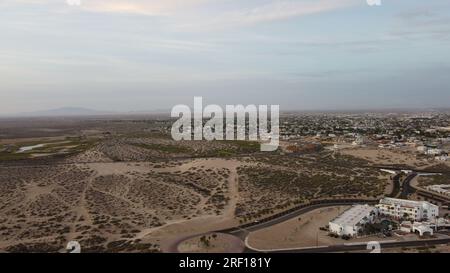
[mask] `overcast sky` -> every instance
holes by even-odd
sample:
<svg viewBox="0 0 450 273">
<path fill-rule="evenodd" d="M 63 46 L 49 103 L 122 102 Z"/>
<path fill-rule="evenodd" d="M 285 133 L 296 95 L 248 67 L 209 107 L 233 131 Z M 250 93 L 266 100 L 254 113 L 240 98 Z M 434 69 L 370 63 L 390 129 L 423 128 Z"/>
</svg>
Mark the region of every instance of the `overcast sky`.
<svg viewBox="0 0 450 273">
<path fill-rule="evenodd" d="M 407 107 L 450 107 L 450 0 L 382 0 L 382 6 L 369 6 L 365 0 L 81 0 L 81 5 L 70 5 L 64 0 L 0 0 L 0 114 L 23 112 L 71 106 L 84 107 L 100 110 L 131 111 L 167 109 L 178 103 L 192 104 L 194 95 L 202 95 L 206 104 L 280 104 L 281 110 L 348 109 Z"/>
</svg>

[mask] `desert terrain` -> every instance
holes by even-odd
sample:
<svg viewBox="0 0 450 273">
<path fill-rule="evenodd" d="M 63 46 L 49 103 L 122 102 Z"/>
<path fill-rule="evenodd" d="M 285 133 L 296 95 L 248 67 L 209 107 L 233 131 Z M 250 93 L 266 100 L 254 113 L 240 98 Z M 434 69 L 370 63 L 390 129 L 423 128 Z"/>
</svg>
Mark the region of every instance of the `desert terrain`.
<svg viewBox="0 0 450 273">
<path fill-rule="evenodd" d="M 65 252 L 66 243 L 74 240 L 79 242 L 83 252 L 161 252 L 178 238 L 216 231 L 255 221 L 309 201 L 333 198 L 358 198 L 375 199 L 383 196 L 393 188 L 390 176 L 373 167 L 371 160 L 384 156 L 366 150 L 363 157 L 357 151 L 337 153 L 326 150 L 310 151 L 304 154 L 286 155 L 279 151 L 268 153 L 259 152 L 259 143 L 244 141 L 175 141 L 169 136 L 171 121 L 156 117 L 111 118 L 94 117 L 76 119 L 0 120 L 0 252 Z M 280 245 L 315 245 L 315 231 L 328 217 L 338 213 L 339 209 L 326 209 L 318 213 L 287 222 L 283 232 L 271 231 L 267 234 L 264 230 L 251 237 L 251 241 L 262 247 L 274 240 L 279 240 Z M 200 250 L 198 238 L 183 245 L 182 249 L 195 252 Z M 219 236 L 211 251 L 227 247 L 220 243 L 223 237 Z M 270 242 L 262 242 L 259 237 L 268 235 L 272 238 Z M 330 243 L 329 238 L 322 238 L 320 243 Z M 317 218 L 313 226 L 309 217 Z M 409 159 L 405 157 L 404 164 L 410 164 Z"/>
</svg>

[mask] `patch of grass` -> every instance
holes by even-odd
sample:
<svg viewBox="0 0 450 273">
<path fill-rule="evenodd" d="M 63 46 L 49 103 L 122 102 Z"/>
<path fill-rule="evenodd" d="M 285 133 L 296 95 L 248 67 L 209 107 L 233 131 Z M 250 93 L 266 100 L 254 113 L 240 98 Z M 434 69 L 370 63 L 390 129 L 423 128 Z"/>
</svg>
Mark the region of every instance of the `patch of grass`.
<svg viewBox="0 0 450 273">
<path fill-rule="evenodd" d="M 211 150 L 206 153 L 206 156 L 217 157 L 230 157 L 241 154 L 250 154 L 260 152 L 260 143 L 252 141 L 238 141 L 234 140 L 230 141 L 224 140 L 220 140 L 222 141 L 217 141 L 223 144 L 225 144 L 229 147 L 225 147 Z"/>
<path fill-rule="evenodd" d="M 25 159 L 29 157 L 29 155 L 28 154 L 20 153 L 20 154 L 5 152 L 0 152 L 0 161 L 16 160 Z"/>
<path fill-rule="evenodd" d="M 222 144 L 226 144 L 228 147 L 221 148 L 215 149 L 212 150 L 207 153 L 207 156 L 228 157 L 234 156 L 240 154 L 250 154 L 260 152 L 260 143 L 253 141 L 248 141 L 230 140 L 232 141 L 224 140 L 220 140 L 222 141 L 217 141 Z"/>
<path fill-rule="evenodd" d="M 216 151 L 215 155 L 219 157 L 227 157 L 232 156 L 236 154 L 237 153 L 233 151 L 228 149 L 224 149 Z"/>
<path fill-rule="evenodd" d="M 17 160 L 30 158 L 31 154 L 57 154 L 64 149 L 68 150 L 63 154 L 73 154 L 81 152 L 91 148 L 98 143 L 98 139 L 83 139 L 79 137 L 69 137 L 62 141 L 61 140 L 55 141 L 49 141 L 41 140 L 43 141 L 24 142 L 15 144 L 14 148 L 8 151 L 0 151 L 0 160 L 4 161 L 13 160 Z M 37 145 L 45 143 L 46 145 L 21 153 L 17 153 L 20 147 L 31 146 Z"/>
<path fill-rule="evenodd" d="M 85 140 L 81 140 L 78 142 L 72 142 L 65 145 L 68 146 L 76 146 L 69 149 L 69 153 L 71 154 L 75 153 L 79 153 L 87 150 L 92 148 L 97 144 L 99 140 L 97 139 L 87 139 Z"/>
<path fill-rule="evenodd" d="M 231 141 L 223 141 L 224 143 L 233 145 L 238 147 L 239 150 L 243 152 L 249 152 L 247 153 L 255 152 L 259 152 L 260 150 L 260 143 L 255 141 L 247 141 L 233 140 Z"/>
<path fill-rule="evenodd" d="M 133 133 L 121 134 L 119 137 L 126 140 L 128 139 L 137 138 L 145 138 L 156 139 L 171 140 L 172 138 L 170 133 L 154 132 L 131 132 Z"/>
<path fill-rule="evenodd" d="M 13 146 L 7 150 L 2 150 L 7 148 L 7 146 L 5 145 L 1 145 L 0 148 L 0 161 L 16 160 L 29 158 L 28 157 L 28 155 L 24 154 L 18 154 L 15 152 L 19 149 L 18 148 L 17 146 Z"/>
<path fill-rule="evenodd" d="M 192 151 L 189 148 L 181 146 L 174 145 L 160 144 L 155 144 L 151 143 L 153 144 L 132 144 L 135 146 L 150 150 L 155 150 L 160 151 L 166 153 L 188 153 Z"/>
</svg>

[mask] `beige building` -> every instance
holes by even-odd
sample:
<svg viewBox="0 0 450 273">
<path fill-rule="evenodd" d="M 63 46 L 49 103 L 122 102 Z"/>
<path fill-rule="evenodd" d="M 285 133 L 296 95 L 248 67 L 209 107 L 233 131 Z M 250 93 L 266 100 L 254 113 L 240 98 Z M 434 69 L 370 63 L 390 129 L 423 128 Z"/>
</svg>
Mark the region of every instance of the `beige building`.
<svg viewBox="0 0 450 273">
<path fill-rule="evenodd" d="M 375 206 L 379 209 L 379 213 L 385 215 L 400 219 L 401 218 L 406 218 L 417 221 L 428 220 L 432 220 L 439 216 L 439 207 L 428 202 L 422 201 L 415 201 L 399 199 L 389 198 L 385 198 L 380 200 L 379 204 Z"/>
</svg>

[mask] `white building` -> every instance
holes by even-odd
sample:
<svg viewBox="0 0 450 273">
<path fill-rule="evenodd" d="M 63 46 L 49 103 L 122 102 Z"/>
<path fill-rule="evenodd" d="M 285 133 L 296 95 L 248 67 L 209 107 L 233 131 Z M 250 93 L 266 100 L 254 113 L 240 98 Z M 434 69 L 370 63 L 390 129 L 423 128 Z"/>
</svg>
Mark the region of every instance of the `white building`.
<svg viewBox="0 0 450 273">
<path fill-rule="evenodd" d="M 427 151 L 427 147 L 425 146 L 418 146 L 417 149 L 417 151 L 424 153 Z"/>
<path fill-rule="evenodd" d="M 401 222 L 399 230 L 404 232 L 411 233 L 413 228 L 413 223 L 410 221 L 405 221 Z"/>
<path fill-rule="evenodd" d="M 436 192 L 443 195 L 450 196 L 450 185 L 446 185 L 445 184 L 441 185 L 435 185 L 427 186 L 426 189 L 430 191 Z"/>
<path fill-rule="evenodd" d="M 367 205 L 354 205 L 329 223 L 329 228 L 331 232 L 340 236 L 346 235 L 349 236 L 357 236 L 359 232 L 362 228 L 364 224 L 373 222 L 377 214 L 377 208 Z"/>
<path fill-rule="evenodd" d="M 443 154 L 439 156 L 437 156 L 436 155 L 435 160 L 441 161 L 445 161 L 449 160 L 448 154 Z"/>
<path fill-rule="evenodd" d="M 356 140 L 352 142 L 352 145 L 356 146 L 361 145 L 367 144 L 365 143 L 367 142 L 365 137 L 364 136 L 360 136 L 360 135 L 355 139 Z"/>
<path fill-rule="evenodd" d="M 428 202 L 422 201 L 415 201 L 399 199 L 389 198 L 380 199 L 380 203 L 376 206 L 379 210 L 379 214 L 387 215 L 399 219 L 405 217 L 417 221 L 421 221 L 424 219 L 432 220 L 439 216 L 439 207 Z"/>
<path fill-rule="evenodd" d="M 425 153 L 427 155 L 432 155 L 437 156 L 435 155 L 440 155 L 444 152 L 440 149 L 436 148 L 430 148 L 426 150 Z"/>
<path fill-rule="evenodd" d="M 416 222 L 412 223 L 409 221 L 405 221 L 401 223 L 400 228 L 401 231 L 411 233 L 417 233 L 421 236 L 425 235 L 426 234 L 433 235 L 434 233 L 434 229 L 432 228 L 436 228 L 436 225 L 428 222 Z"/>
</svg>

